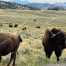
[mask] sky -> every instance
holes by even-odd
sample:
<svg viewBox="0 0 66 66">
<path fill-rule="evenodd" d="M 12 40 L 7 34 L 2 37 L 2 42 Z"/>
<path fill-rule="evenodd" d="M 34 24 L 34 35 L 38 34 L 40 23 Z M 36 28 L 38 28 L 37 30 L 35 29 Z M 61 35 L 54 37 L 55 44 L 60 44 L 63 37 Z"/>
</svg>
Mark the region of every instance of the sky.
<svg viewBox="0 0 66 66">
<path fill-rule="evenodd" d="M 43 2 L 41 3 L 46 2 L 49 3 L 47 2 L 51 3 L 62 2 L 66 2 L 66 0 L 29 0 L 27 1 L 34 2 Z"/>
<path fill-rule="evenodd" d="M 47 2 L 45 3 L 51 3 L 62 2 L 66 2 L 66 0 L 22 0 L 20 1 L 25 1 L 34 2 L 43 3 Z M 5 1 L 11 1 L 9 0 L 2 0 Z M 18 1 L 20 0 L 16 0 L 14 1 Z"/>
</svg>

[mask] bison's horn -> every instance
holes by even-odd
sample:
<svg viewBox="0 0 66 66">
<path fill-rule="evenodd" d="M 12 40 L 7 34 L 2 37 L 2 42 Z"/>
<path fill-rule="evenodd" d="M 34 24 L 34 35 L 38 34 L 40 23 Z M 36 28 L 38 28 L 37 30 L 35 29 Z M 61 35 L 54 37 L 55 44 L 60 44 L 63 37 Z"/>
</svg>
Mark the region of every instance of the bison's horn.
<svg viewBox="0 0 66 66">
<path fill-rule="evenodd" d="M 52 34 L 51 38 L 53 38 L 57 35 L 55 33 L 54 35 L 51 31 L 51 36 Z"/>
<path fill-rule="evenodd" d="M 22 41 L 22 40 L 19 34 L 18 37 L 20 41 L 21 43 Z"/>
<path fill-rule="evenodd" d="M 54 34 L 50 37 L 53 38 L 57 35 L 55 34 Z"/>
</svg>

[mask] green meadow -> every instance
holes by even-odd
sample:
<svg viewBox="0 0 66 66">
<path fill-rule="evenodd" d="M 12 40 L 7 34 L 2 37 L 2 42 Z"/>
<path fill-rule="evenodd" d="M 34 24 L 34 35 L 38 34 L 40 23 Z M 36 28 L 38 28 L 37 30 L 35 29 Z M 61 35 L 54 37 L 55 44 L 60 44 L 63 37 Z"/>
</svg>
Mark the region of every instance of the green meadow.
<svg viewBox="0 0 66 66">
<path fill-rule="evenodd" d="M 0 24 L 2 24 L 2 26 L 0 26 L 0 32 L 5 33 L 17 34 L 15 35 L 20 34 L 21 37 L 23 41 L 20 45 L 18 51 L 17 51 L 16 66 L 43 66 L 45 64 L 61 63 L 66 63 L 66 60 L 64 60 L 66 57 L 66 51 L 65 49 L 62 53 L 62 57 L 61 55 L 60 60 L 59 62 L 56 61 L 56 57 L 54 53 L 54 51 L 50 59 L 47 59 L 45 56 L 45 55 L 42 44 L 42 38 L 44 35 L 45 30 L 48 28 L 48 29 L 57 28 L 63 30 L 61 31 L 66 31 L 66 11 L 56 11 L 40 10 L 21 10 L 13 9 L 15 10 L 9 9 L 0 9 Z M 10 54 L 6 56 L 4 56 L 2 57 L 2 61 L 1 65 L 4 66 L 6 66 L 8 63 L 10 59 Z M 9 23 L 12 23 L 14 26 L 14 24 L 18 24 L 18 27 L 14 27 L 10 28 L 9 26 Z M 22 30 L 25 26 L 26 28 L 26 30 Z M 35 28 L 38 26 L 40 26 L 40 28 Z"/>
</svg>

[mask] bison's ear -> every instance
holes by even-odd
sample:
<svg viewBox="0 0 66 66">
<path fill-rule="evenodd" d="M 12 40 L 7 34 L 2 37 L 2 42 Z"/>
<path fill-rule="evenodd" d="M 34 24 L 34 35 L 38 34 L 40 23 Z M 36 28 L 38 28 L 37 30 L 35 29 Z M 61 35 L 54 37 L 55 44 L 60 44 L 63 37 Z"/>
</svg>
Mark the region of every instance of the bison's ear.
<svg viewBox="0 0 66 66">
<path fill-rule="evenodd" d="M 20 41 L 21 43 L 22 41 L 22 40 L 19 34 L 18 37 Z"/>
</svg>

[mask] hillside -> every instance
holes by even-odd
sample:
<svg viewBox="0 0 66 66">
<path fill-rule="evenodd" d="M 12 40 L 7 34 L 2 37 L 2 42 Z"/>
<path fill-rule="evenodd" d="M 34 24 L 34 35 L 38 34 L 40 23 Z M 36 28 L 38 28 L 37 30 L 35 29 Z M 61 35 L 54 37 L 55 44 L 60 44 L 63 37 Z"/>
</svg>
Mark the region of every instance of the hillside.
<svg viewBox="0 0 66 66">
<path fill-rule="evenodd" d="M 49 8 L 60 7 L 58 8 L 63 7 L 65 10 L 66 8 L 66 3 L 65 2 L 63 3 L 52 3 L 54 4 L 46 3 L 29 3 L 28 5 L 32 7 L 35 7 L 41 9 L 48 9 Z"/>
<path fill-rule="evenodd" d="M 0 9 L 27 9 L 36 10 L 45 9 L 49 9 L 50 8 L 51 9 L 55 7 L 57 7 L 62 8 L 66 10 L 66 3 L 56 3 L 52 4 L 48 3 L 35 3 L 25 2 L 21 1 L 21 4 L 19 0 L 19 2 L 16 2 L 12 0 L 13 1 L 8 2 L 4 1 L 0 1 Z"/>
<path fill-rule="evenodd" d="M 28 6 L 36 7 L 42 9 L 47 9 L 52 5 L 48 3 L 31 3 L 27 5 L 30 5 Z M 52 6 L 54 6 L 53 4 Z"/>
<path fill-rule="evenodd" d="M 28 9 L 30 8 L 25 5 L 18 4 L 16 3 L 8 2 L 0 1 L 0 9 Z"/>
<path fill-rule="evenodd" d="M 39 9 L 31 6 L 29 6 L 25 4 L 20 4 L 13 2 L 8 2 L 0 1 L 0 9 L 31 9 L 32 10 Z"/>
</svg>

